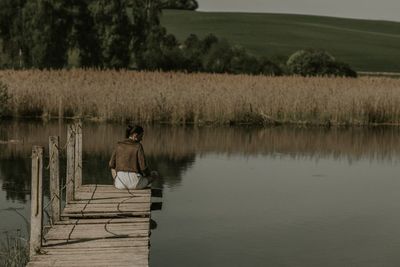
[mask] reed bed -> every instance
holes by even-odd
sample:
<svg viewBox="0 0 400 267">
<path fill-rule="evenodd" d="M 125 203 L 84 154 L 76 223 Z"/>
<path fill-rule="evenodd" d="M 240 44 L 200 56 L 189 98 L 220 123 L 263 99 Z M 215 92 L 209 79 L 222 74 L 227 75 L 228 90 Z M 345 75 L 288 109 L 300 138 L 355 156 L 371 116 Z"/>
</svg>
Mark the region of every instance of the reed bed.
<svg viewBox="0 0 400 267">
<path fill-rule="evenodd" d="M 400 124 L 400 79 L 365 77 L 356 79 L 346 78 L 331 78 L 277 77 L 213 74 L 195 74 L 152 72 L 81 70 L 42 71 L 37 70 L 17 71 L 0 71 L 0 81 L 6 84 L 12 97 L 8 103 L 10 115 L 17 117 L 31 116 L 48 118 L 55 117 L 82 117 L 96 120 L 113 121 L 163 122 L 180 124 L 191 123 L 197 124 L 208 123 L 222 124 L 243 123 L 271 123 L 275 124 L 286 123 L 342 125 Z"/>
<path fill-rule="evenodd" d="M 5 237 L 3 241 L 2 239 L 0 250 L 0 266 L 7 267 L 19 267 L 26 266 L 29 258 L 28 241 L 22 237 L 20 230 L 13 232 L 4 232 Z"/>
</svg>

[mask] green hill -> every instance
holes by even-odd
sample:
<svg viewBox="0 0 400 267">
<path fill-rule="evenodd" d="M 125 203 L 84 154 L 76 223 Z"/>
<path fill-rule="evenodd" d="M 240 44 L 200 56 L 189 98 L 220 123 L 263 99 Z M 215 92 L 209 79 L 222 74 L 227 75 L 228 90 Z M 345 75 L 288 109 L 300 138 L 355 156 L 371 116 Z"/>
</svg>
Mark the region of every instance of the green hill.
<svg viewBox="0 0 400 267">
<path fill-rule="evenodd" d="M 225 38 L 233 44 L 241 45 L 254 54 L 272 57 L 280 55 L 287 56 L 300 49 L 307 48 L 314 48 L 327 50 L 339 60 L 346 62 L 359 71 L 400 72 L 400 23 L 396 22 L 352 19 L 302 15 L 247 13 L 224 13 L 164 10 L 161 23 L 167 28 L 169 32 L 174 34 L 181 40 L 185 39 L 190 33 L 194 33 L 201 37 L 209 33 L 215 33 L 218 37 Z"/>
</svg>

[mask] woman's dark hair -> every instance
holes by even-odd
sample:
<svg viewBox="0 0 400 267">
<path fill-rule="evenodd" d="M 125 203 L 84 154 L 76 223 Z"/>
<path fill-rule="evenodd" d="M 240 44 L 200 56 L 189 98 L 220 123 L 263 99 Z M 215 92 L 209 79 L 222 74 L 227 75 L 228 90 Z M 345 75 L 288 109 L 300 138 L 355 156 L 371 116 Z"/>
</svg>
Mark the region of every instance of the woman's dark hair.
<svg viewBox="0 0 400 267">
<path fill-rule="evenodd" d="M 142 134 L 144 132 L 143 127 L 142 127 L 138 125 L 128 125 L 126 129 L 126 138 L 129 138 L 132 134 L 136 133 L 137 134 Z"/>
</svg>

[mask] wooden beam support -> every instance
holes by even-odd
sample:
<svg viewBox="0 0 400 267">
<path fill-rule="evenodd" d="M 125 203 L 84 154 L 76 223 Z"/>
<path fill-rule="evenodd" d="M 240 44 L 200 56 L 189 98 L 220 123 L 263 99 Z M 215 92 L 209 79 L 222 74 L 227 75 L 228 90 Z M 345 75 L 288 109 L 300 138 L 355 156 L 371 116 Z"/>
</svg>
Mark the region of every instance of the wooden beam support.
<svg viewBox="0 0 400 267">
<path fill-rule="evenodd" d="M 31 215 L 30 238 L 30 257 L 32 258 L 41 248 L 42 241 L 43 203 L 43 164 L 43 147 L 38 146 L 34 146 L 32 150 L 32 166 L 31 189 Z"/>
<path fill-rule="evenodd" d="M 49 157 L 50 179 L 50 199 L 52 202 L 51 206 L 52 210 L 51 215 L 53 223 L 60 221 L 61 200 L 60 183 L 59 159 L 59 136 L 49 136 Z"/>
<path fill-rule="evenodd" d="M 68 126 L 67 137 L 67 165 L 66 186 L 66 203 L 70 203 L 74 198 L 74 184 L 75 178 L 74 180 L 75 168 L 75 134 L 76 136 L 75 125 L 70 125 Z"/>
<path fill-rule="evenodd" d="M 74 173 L 75 181 L 75 185 L 74 187 L 76 192 L 78 188 L 82 185 L 82 122 L 78 120 L 75 124 L 75 129 L 76 133 L 75 138 L 75 162 L 74 166 L 75 170 Z"/>
</svg>

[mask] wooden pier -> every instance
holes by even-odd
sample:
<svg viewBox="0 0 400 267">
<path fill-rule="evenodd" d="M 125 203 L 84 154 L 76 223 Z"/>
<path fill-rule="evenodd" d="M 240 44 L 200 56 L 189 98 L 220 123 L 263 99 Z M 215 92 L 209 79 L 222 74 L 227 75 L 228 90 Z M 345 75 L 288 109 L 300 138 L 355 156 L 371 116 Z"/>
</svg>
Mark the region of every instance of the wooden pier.
<svg viewBox="0 0 400 267">
<path fill-rule="evenodd" d="M 68 133 L 68 138 L 65 148 L 67 152 L 67 172 L 64 186 L 60 187 L 59 164 L 59 154 L 61 149 L 58 137 L 49 137 L 49 144 L 50 201 L 44 208 L 43 203 L 43 147 L 34 147 L 32 153 L 32 187 L 30 253 L 29 267 L 48 266 L 149 266 L 150 229 L 153 224 L 151 219 L 152 201 L 152 196 L 161 197 L 160 191 L 155 189 L 133 190 L 119 190 L 110 185 L 82 185 L 82 140 L 81 123 L 69 126 Z M 43 213 L 49 214 L 49 225 L 43 226 Z M 63 197 L 63 189 L 65 189 L 65 202 L 62 209 Z M 49 213 L 46 208 L 52 209 Z"/>
</svg>

